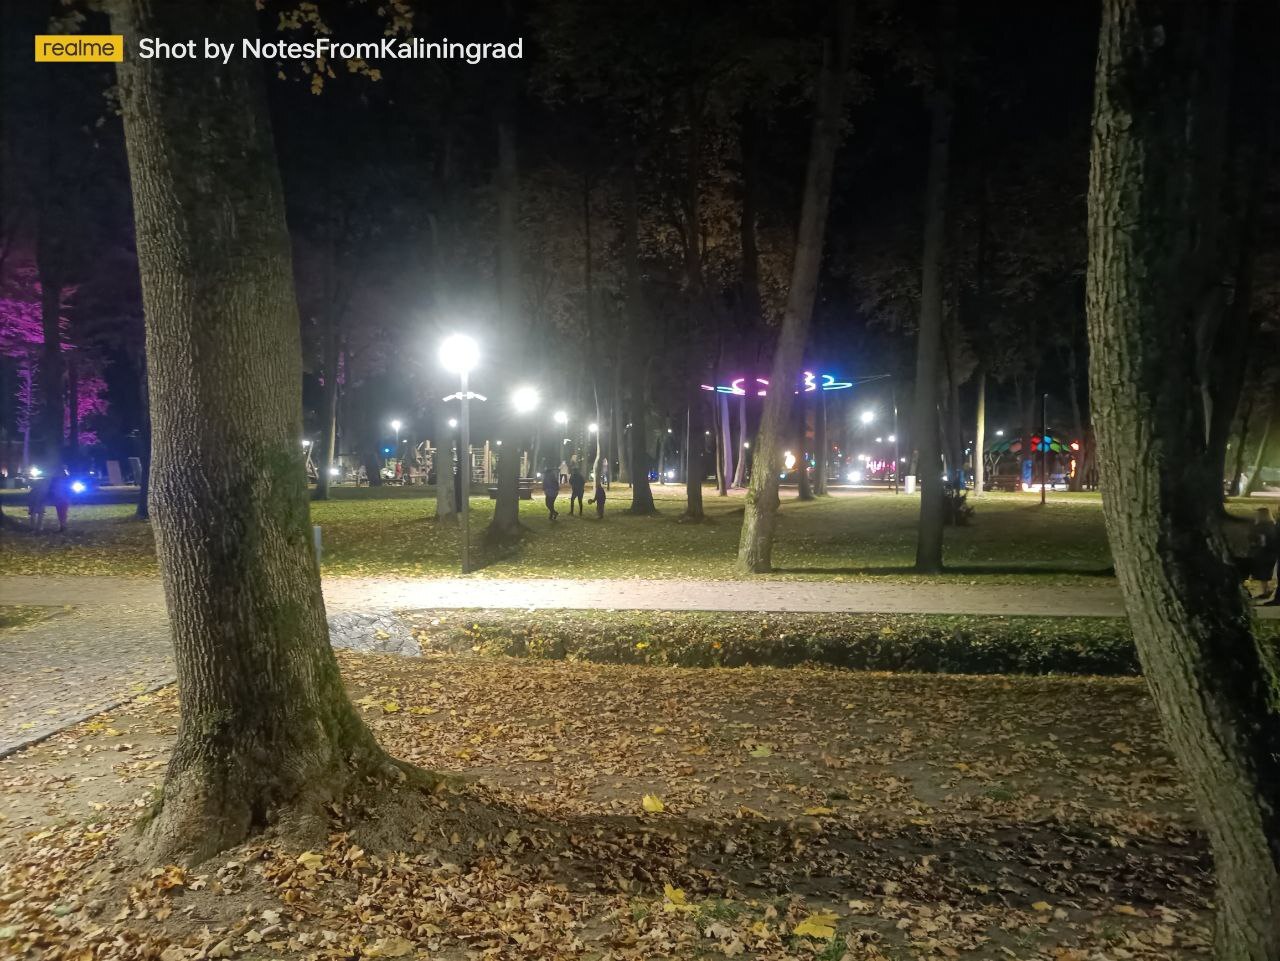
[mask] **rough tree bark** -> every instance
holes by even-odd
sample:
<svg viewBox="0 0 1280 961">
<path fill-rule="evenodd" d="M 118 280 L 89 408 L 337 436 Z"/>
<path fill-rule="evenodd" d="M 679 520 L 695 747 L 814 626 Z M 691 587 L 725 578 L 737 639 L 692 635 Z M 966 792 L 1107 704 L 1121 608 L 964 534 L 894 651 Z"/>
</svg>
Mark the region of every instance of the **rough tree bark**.
<svg viewBox="0 0 1280 961">
<path fill-rule="evenodd" d="M 325 825 L 324 805 L 364 778 L 390 775 L 393 769 L 347 699 L 329 641 L 317 564 L 311 548 L 306 483 L 301 461 L 301 348 L 281 188 L 275 161 L 262 72 L 253 63 L 139 59 L 131 52 L 118 67 L 145 309 L 154 463 L 151 496 L 159 562 L 169 610 L 182 712 L 161 798 L 147 829 L 148 852 L 155 861 L 201 861 L 273 823 L 314 830 Z M 193 6 L 116 0 L 112 26 L 127 37 L 193 35 L 234 42 L 257 31 L 253 6 L 238 0 L 210 0 Z"/>
<path fill-rule="evenodd" d="M 456 521 L 459 513 L 457 492 L 458 480 L 455 465 L 455 453 L 457 442 L 456 429 L 449 425 L 450 415 L 449 410 L 441 403 L 436 409 L 435 434 L 437 439 L 434 460 L 436 479 L 436 515 L 437 520 Z"/>
<path fill-rule="evenodd" d="M 1108 0 L 1104 5 L 1096 85 L 1089 204 L 1088 316 L 1091 390 L 1105 492 L 1104 512 L 1118 577 L 1143 668 L 1170 743 L 1191 788 L 1213 848 L 1217 885 L 1216 957 L 1221 961 L 1273 961 L 1280 956 L 1280 664 L 1275 647 L 1254 637 L 1248 605 L 1217 523 L 1221 478 L 1208 454 L 1197 374 L 1195 303 L 1218 238 L 1207 232 L 1205 185 L 1193 174 L 1205 151 L 1221 160 L 1221 142 L 1213 122 L 1198 112 L 1199 86 L 1230 69 L 1223 39 L 1232 10 L 1229 4 L 1187 4 L 1177 0 Z"/>
<path fill-rule="evenodd" d="M 686 475 L 686 507 L 683 518 L 690 521 L 700 521 L 705 519 L 703 500 L 703 482 L 705 471 L 703 458 L 704 450 L 704 436 L 701 390 L 695 390 L 690 397 L 686 423 L 685 457 Z"/>
<path fill-rule="evenodd" d="M 324 308 L 323 359 L 324 381 L 321 408 L 324 426 L 320 450 L 320 462 L 317 466 L 317 484 L 313 497 L 318 500 L 328 500 L 332 478 L 331 470 L 334 465 L 337 449 L 337 433 L 339 390 L 338 372 L 340 364 L 340 332 L 332 304 Z"/>
<path fill-rule="evenodd" d="M 646 421 L 648 352 L 645 346 L 645 335 L 651 319 L 644 300 L 639 251 L 639 215 L 635 165 L 632 159 L 623 175 L 624 208 L 623 221 L 623 241 L 626 276 L 626 305 L 629 348 L 627 352 L 628 408 L 630 424 L 629 446 L 632 501 L 627 512 L 638 515 L 657 514 L 649 479 L 649 459 Z"/>
<path fill-rule="evenodd" d="M 517 222 L 519 195 L 515 125 L 508 108 L 498 124 L 498 159 L 497 182 L 498 210 L 498 262 L 497 267 L 500 325 L 503 335 L 503 350 L 511 364 L 510 369 L 518 369 L 521 356 L 522 332 L 519 249 L 519 236 Z M 496 495 L 493 515 L 486 536 L 491 542 L 502 544 L 518 540 L 521 532 L 519 517 L 519 480 L 521 453 L 523 448 L 521 424 L 509 418 L 500 433 L 504 442 L 498 455 L 496 467 Z"/>
<path fill-rule="evenodd" d="M 736 484 L 735 461 L 735 453 L 742 458 L 741 444 L 746 438 L 739 438 L 739 446 L 735 448 L 732 437 L 732 427 L 729 409 L 728 394 L 718 394 L 718 415 L 720 446 L 720 462 L 722 466 L 719 495 L 727 497 L 728 489 Z"/>
<path fill-rule="evenodd" d="M 815 496 L 808 475 L 808 465 L 805 453 L 807 442 L 807 415 L 804 392 L 797 396 L 795 401 L 796 415 L 795 448 L 794 455 L 796 459 L 797 481 L 797 499 L 803 501 L 813 500 Z"/>
<path fill-rule="evenodd" d="M 937 410 L 944 315 L 943 292 L 943 262 L 946 240 L 946 214 L 953 101 L 953 67 L 956 21 L 956 0 L 940 0 L 938 9 L 937 70 L 931 105 L 930 151 L 926 190 L 920 312 L 917 341 L 913 436 L 918 457 L 918 481 L 921 493 L 915 568 L 920 573 L 939 573 L 943 565 L 944 486 Z"/>
<path fill-rule="evenodd" d="M 747 493 L 738 553 L 738 567 L 745 572 L 763 573 L 770 570 L 774 531 L 777 520 L 780 446 L 786 434 L 794 395 L 788 386 L 798 382 L 821 265 L 835 159 L 841 138 L 846 67 L 852 39 L 854 0 L 834 0 L 835 28 L 824 43 L 823 62 L 818 82 L 809 156 L 789 292 L 769 378 L 771 387 L 765 399 L 755 447 L 754 465 Z"/>
</svg>

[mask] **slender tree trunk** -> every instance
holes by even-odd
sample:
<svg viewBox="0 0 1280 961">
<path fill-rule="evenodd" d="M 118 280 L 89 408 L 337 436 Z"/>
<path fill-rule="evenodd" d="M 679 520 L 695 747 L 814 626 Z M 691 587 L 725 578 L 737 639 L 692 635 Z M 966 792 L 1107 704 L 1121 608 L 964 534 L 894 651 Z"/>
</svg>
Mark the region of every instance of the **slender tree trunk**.
<svg viewBox="0 0 1280 961">
<path fill-rule="evenodd" d="M 735 461 L 735 454 L 742 458 L 741 442 L 746 440 L 740 436 L 738 446 L 734 445 L 731 419 L 729 409 L 728 395 L 718 394 L 719 407 L 718 414 L 721 454 L 721 460 L 723 467 L 721 479 L 722 485 L 721 495 L 726 495 L 729 489 L 736 484 Z"/>
<path fill-rule="evenodd" d="M 67 395 L 66 403 L 67 415 L 67 459 L 69 464 L 77 464 L 80 456 L 80 447 L 79 443 L 80 429 L 79 409 L 80 401 L 79 371 L 76 351 L 72 350 L 65 360 Z"/>
<path fill-rule="evenodd" d="M 450 415 L 447 407 L 440 405 L 437 409 L 435 431 L 437 437 L 435 459 L 436 487 L 436 518 L 440 520 L 453 521 L 457 520 L 459 512 L 457 494 L 458 477 L 455 462 L 455 454 L 457 443 L 457 429 L 449 425 Z"/>
<path fill-rule="evenodd" d="M 747 440 L 748 436 L 747 421 L 747 397 L 744 395 L 739 398 L 738 413 L 739 428 L 738 433 L 737 460 L 734 472 L 733 486 L 737 488 L 745 487 L 746 454 L 743 445 Z"/>
<path fill-rule="evenodd" d="M 623 400 L 624 338 L 618 337 L 614 371 L 612 417 L 613 421 L 613 434 L 612 443 L 616 445 L 616 454 L 614 461 L 620 483 L 630 483 L 631 454 L 628 448 L 628 438 L 625 425 L 626 421 L 623 409 Z"/>
<path fill-rule="evenodd" d="M 797 499 L 803 501 L 813 500 L 815 496 L 813 492 L 808 473 L 808 464 L 805 452 L 807 445 L 807 413 L 805 407 L 805 393 L 800 393 L 795 400 L 796 413 L 795 452 L 797 475 Z"/>
<path fill-rule="evenodd" d="M 262 72 L 253 64 L 139 59 L 130 53 L 118 67 L 144 298 L 155 467 L 152 489 L 157 552 L 170 615 L 182 716 L 158 807 L 146 830 L 151 856 L 158 862 L 201 861 L 273 824 L 310 825 L 323 841 L 326 806 L 352 787 L 388 773 L 388 762 L 348 700 L 329 641 L 316 557 L 312 551 L 306 480 L 301 463 L 301 349 L 283 201 L 275 160 Z M 258 30 L 253 7 L 238 0 L 213 0 L 193 6 L 122 0 L 114 6 L 113 28 L 127 37 L 194 35 L 235 43 Z"/>
<path fill-rule="evenodd" d="M 698 391 L 691 397 L 687 417 L 687 431 L 685 456 L 686 470 L 686 508 L 684 514 L 685 519 L 699 521 L 704 519 L 703 492 L 703 481 L 705 470 L 703 459 L 704 440 L 701 397 L 697 396 Z"/>
<path fill-rule="evenodd" d="M 325 322 L 323 352 L 324 381 L 321 408 L 324 426 L 321 441 L 320 462 L 317 466 L 317 484 L 313 496 L 317 500 L 328 500 L 332 479 L 331 470 L 334 465 L 337 452 L 337 433 L 339 392 L 340 340 L 337 322 L 331 305 L 327 305 L 324 312 Z"/>
<path fill-rule="evenodd" d="M 974 453 L 974 496 L 980 498 L 983 494 L 985 479 L 985 440 L 986 418 L 986 393 L 987 377 L 985 368 L 980 367 L 978 372 L 977 395 L 977 405 Z"/>
<path fill-rule="evenodd" d="M 63 457 L 65 421 L 65 374 L 60 325 L 62 282 L 53 261 L 57 255 L 47 254 L 48 262 L 39 263 L 43 341 L 38 380 L 42 393 L 41 417 L 44 448 L 44 455 L 48 461 L 45 470 L 51 472 L 57 468 Z"/>
<path fill-rule="evenodd" d="M 814 494 L 825 497 L 828 493 L 828 480 L 830 449 L 827 431 L 827 407 L 825 397 L 825 392 L 819 391 L 815 411 L 815 475 Z"/>
<path fill-rule="evenodd" d="M 1099 53 L 1089 199 L 1088 325 L 1091 346 L 1090 373 L 1099 455 L 1106 495 L 1102 501 L 1116 569 L 1147 683 L 1210 837 L 1216 873 L 1217 961 L 1273 961 L 1280 956 L 1280 660 L 1274 645 L 1253 635 L 1250 611 L 1217 523 L 1222 476 L 1208 456 L 1197 378 L 1195 307 L 1218 243 L 1206 211 L 1218 198 L 1199 194 L 1205 182 L 1193 175 L 1199 164 L 1223 158 L 1214 120 L 1201 116 L 1199 84 L 1210 84 L 1230 70 L 1226 38 L 1232 10 L 1228 4 L 1187 4 L 1177 0 L 1105 0 Z"/>
<path fill-rule="evenodd" d="M 710 418 L 713 453 L 715 460 L 717 496 L 727 496 L 728 487 L 726 470 L 724 460 L 724 452 L 722 437 L 719 395 L 713 394 L 709 399 Z"/>
<path fill-rule="evenodd" d="M 846 69 L 852 37 L 854 0 L 835 0 L 835 29 L 825 42 L 821 72 L 818 81 L 809 157 L 789 291 L 771 368 L 770 383 L 755 446 L 754 463 L 747 495 L 738 553 L 738 567 L 745 572 L 760 573 L 770 571 L 778 502 L 780 444 L 785 436 L 794 395 L 788 387 L 799 380 L 821 263 L 835 161 L 840 142 Z"/>
<path fill-rule="evenodd" d="M 1266 458 L 1271 446 L 1272 432 L 1276 422 L 1275 414 L 1280 401 L 1274 391 L 1267 404 L 1266 415 L 1262 431 L 1258 439 L 1258 447 L 1255 455 L 1253 468 L 1249 473 L 1244 492 L 1246 496 L 1251 496 L 1261 488 L 1261 470 L 1266 464 Z"/>
<path fill-rule="evenodd" d="M 625 261 L 628 333 L 629 347 L 627 360 L 629 373 L 630 467 L 632 490 L 631 514 L 648 515 L 656 513 L 649 478 L 649 460 L 646 446 L 647 354 L 643 347 L 649 320 L 641 278 L 639 246 L 639 215 L 635 165 L 633 159 L 624 174 L 623 256 Z"/>
<path fill-rule="evenodd" d="M 520 280 L 518 217 L 519 193 L 515 125 L 509 115 L 505 113 L 498 125 L 498 161 L 497 184 L 499 229 L 497 270 L 500 315 L 504 341 L 503 348 L 515 370 L 521 359 L 522 331 Z M 499 544 L 512 542 L 520 538 L 519 503 L 519 480 L 521 447 L 519 423 L 508 418 L 499 432 L 504 442 L 497 457 L 496 474 L 497 491 L 493 516 L 486 535 L 488 540 Z"/>
<path fill-rule="evenodd" d="M 938 69 L 931 109 L 930 155 L 926 189 L 926 215 L 917 349 L 913 431 L 919 459 L 918 474 L 921 496 L 915 567 L 919 573 L 936 573 L 942 570 L 944 507 L 937 414 L 943 317 L 943 262 L 946 238 L 946 215 L 953 100 L 953 65 L 956 24 L 956 0 L 939 0 Z"/>
</svg>

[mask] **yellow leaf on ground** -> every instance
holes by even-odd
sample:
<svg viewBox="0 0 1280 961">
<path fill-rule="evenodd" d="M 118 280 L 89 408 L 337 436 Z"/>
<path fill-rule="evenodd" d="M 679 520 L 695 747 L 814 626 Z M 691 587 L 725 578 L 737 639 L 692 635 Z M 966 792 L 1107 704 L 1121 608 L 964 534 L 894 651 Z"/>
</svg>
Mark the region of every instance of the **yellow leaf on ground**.
<svg viewBox="0 0 1280 961">
<path fill-rule="evenodd" d="M 396 700 L 389 700 L 382 703 L 382 708 L 385 713 L 395 713 L 400 710 L 400 706 Z"/>
<path fill-rule="evenodd" d="M 796 936 L 828 940 L 835 936 L 835 925 L 838 920 L 838 915 L 833 912 L 815 912 L 810 914 L 794 927 L 792 934 Z"/>
<path fill-rule="evenodd" d="M 1051 905 L 1044 901 L 1038 901 L 1031 905 L 1032 910 L 1041 913 L 1045 913 L 1051 911 Z"/>
<path fill-rule="evenodd" d="M 675 888 L 668 884 L 664 884 L 664 912 L 690 912 L 695 910 L 695 906 L 687 902 L 685 893 L 683 889 Z"/>
<path fill-rule="evenodd" d="M 836 813 L 834 808 L 823 806 L 804 808 L 804 814 L 811 816 L 831 815 Z"/>
<path fill-rule="evenodd" d="M 642 805 L 645 811 L 651 813 L 660 813 L 665 810 L 665 806 L 661 799 L 655 795 L 647 794 L 642 797 Z"/>
<path fill-rule="evenodd" d="M 371 944 L 364 947 L 362 952 L 365 958 L 396 958 L 408 956 L 413 950 L 413 944 L 401 937 L 393 936 L 394 937 L 381 938 Z"/>
<path fill-rule="evenodd" d="M 323 858 L 320 854 L 310 851 L 306 851 L 297 857 L 297 863 L 306 870 L 315 871 L 323 862 Z"/>
</svg>

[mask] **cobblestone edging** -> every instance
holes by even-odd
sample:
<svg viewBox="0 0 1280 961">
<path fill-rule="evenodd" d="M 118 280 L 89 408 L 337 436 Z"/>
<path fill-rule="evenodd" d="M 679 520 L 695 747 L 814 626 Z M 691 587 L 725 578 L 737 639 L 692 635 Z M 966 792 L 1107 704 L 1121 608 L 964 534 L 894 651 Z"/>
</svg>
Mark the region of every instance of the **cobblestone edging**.
<svg viewBox="0 0 1280 961">
<path fill-rule="evenodd" d="M 174 672 L 167 620 L 163 609 L 96 606 L 67 611 L 25 627 L 0 632 L 0 759 L 71 726 L 173 682 Z M 328 618 L 332 646 L 360 652 L 418 656 L 422 649 L 405 624 L 391 611 L 341 611 Z"/>
</svg>

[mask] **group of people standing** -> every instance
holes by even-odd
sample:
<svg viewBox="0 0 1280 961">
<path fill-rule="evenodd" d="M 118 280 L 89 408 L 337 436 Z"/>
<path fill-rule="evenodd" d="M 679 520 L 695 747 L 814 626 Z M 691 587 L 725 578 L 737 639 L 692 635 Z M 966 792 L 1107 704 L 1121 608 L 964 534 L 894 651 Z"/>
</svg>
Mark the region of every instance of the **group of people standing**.
<svg viewBox="0 0 1280 961">
<path fill-rule="evenodd" d="M 561 464 L 562 472 L 557 472 L 553 464 L 547 464 L 542 473 L 542 483 L 549 520 L 556 521 L 560 514 L 555 505 L 562 485 L 567 483 L 570 491 L 570 516 L 574 514 L 575 504 L 579 517 L 584 516 L 583 498 L 585 493 L 586 479 L 576 463 L 570 469 L 566 464 Z M 588 502 L 595 505 L 597 519 L 603 519 L 606 499 L 606 491 L 601 479 L 597 476 L 594 497 Z M 568 473 L 562 473 L 567 469 Z"/>
<path fill-rule="evenodd" d="M 42 531 L 48 505 L 53 505 L 58 521 L 58 532 L 66 532 L 72 492 L 70 471 L 66 467 L 62 467 L 51 476 L 33 479 L 28 492 L 27 503 L 28 517 L 31 529 L 35 531 Z"/>
</svg>

